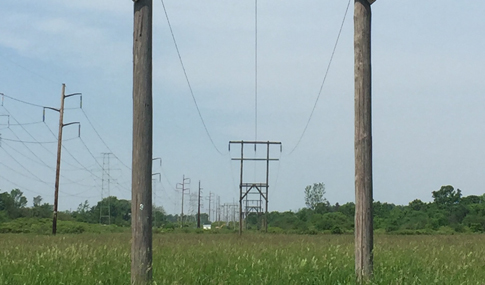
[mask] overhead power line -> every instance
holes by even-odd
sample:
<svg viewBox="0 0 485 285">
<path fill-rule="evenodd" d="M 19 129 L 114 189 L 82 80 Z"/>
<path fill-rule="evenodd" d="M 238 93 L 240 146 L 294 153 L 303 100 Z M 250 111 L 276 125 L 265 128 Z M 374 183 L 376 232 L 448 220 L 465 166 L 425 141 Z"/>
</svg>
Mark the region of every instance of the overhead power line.
<svg viewBox="0 0 485 285">
<path fill-rule="evenodd" d="M 12 151 L 16 152 L 17 153 L 27 159 L 33 162 L 40 164 L 49 169 L 54 170 L 55 170 L 55 168 L 46 163 L 43 159 L 42 159 L 28 146 L 27 146 L 13 130 L 14 129 L 10 129 L 10 130 L 15 137 L 16 137 L 18 141 L 22 143 L 25 147 L 37 160 L 33 159 L 19 151 L 17 148 L 11 146 L 7 143 L 5 142 L 9 139 L 3 142 L 3 145 L 10 147 Z M 36 142 L 38 142 L 34 136 L 25 128 L 21 126 L 24 131 Z M 17 119 L 16 119 L 6 107 L 3 107 L 5 110 L 14 121 L 18 123 Z M 40 144 L 41 147 L 51 154 L 53 154 L 42 144 Z M 60 176 L 67 180 L 73 182 L 75 182 L 69 178 L 62 175 Z M 83 185 L 79 183 L 75 184 L 81 185 Z M 53 132 L 48 128 L 51 133 Z"/>
<path fill-rule="evenodd" d="M 33 191 L 26 187 L 24 187 L 11 180 L 4 176 L 3 177 L 0 173 L 0 178 L 1 178 L 10 183 L 14 186 L 18 187 L 18 188 L 35 194 L 47 196 L 51 196 L 52 195 L 47 195 L 34 191 Z"/>
<path fill-rule="evenodd" d="M 351 0 L 349 0 L 344 14 L 334 46 L 331 54 L 330 59 L 325 72 L 318 94 L 307 122 L 300 137 L 299 138 L 294 148 L 290 151 L 288 155 L 290 155 L 296 150 L 305 134 L 313 115 L 320 97 L 322 93 L 323 87 L 326 81 L 327 76 L 329 72 L 334 56 L 343 28 L 348 12 L 351 2 Z"/>
<path fill-rule="evenodd" d="M 122 165 L 131 171 L 131 168 L 118 158 L 116 155 L 107 144 L 100 135 L 99 133 L 94 126 L 94 125 L 89 118 L 85 112 L 84 109 L 81 109 L 88 122 L 91 126 L 98 137 L 109 151 Z"/>
<path fill-rule="evenodd" d="M 255 0 L 255 141 L 257 141 L 258 111 L 258 2 L 259 1 Z M 255 149 L 256 151 L 256 146 Z"/>
<path fill-rule="evenodd" d="M 103 168 L 103 167 L 97 160 L 90 149 L 88 147 L 82 138 L 83 137 L 79 137 L 80 140 L 83 145 L 86 149 L 90 155 L 98 165 L 102 170 Z M 120 184 L 108 174 L 109 177 L 113 180 L 114 180 L 115 184 L 116 184 L 120 187 L 129 192 L 131 192 L 131 189 L 129 189 L 125 186 Z"/>
<path fill-rule="evenodd" d="M 16 142 L 26 144 L 47 144 L 58 143 L 58 141 L 46 141 L 42 142 L 36 141 L 30 141 L 20 140 L 10 139 L 2 137 L 1 140 L 9 141 L 12 142 Z M 63 142 L 67 141 L 71 141 L 72 140 L 77 139 L 77 137 L 73 137 L 75 138 L 64 139 Z"/>
<path fill-rule="evenodd" d="M 220 154 L 223 155 L 223 153 L 218 149 L 213 140 L 212 137 L 209 132 L 205 122 L 202 116 L 196 99 L 191 85 L 181 56 L 173 31 L 169 18 L 165 5 L 163 0 L 161 0 L 161 1 L 167 21 L 171 34 L 174 43 L 179 59 L 187 83 L 194 103 L 204 128 L 208 137 L 216 151 Z"/>
<path fill-rule="evenodd" d="M 41 108 L 42 108 L 46 107 L 38 104 L 37 104 L 29 102 L 19 99 L 6 95 L 2 93 L 0 93 L 2 97 L 9 98 L 9 99 L 19 102 L 29 105 Z M 2 99 L 2 106 L 3 104 L 3 98 Z"/>
<path fill-rule="evenodd" d="M 12 124 L 13 123 L 4 124 L 0 124 L 2 126 L 20 126 L 31 125 L 44 123 L 41 121 L 37 121 L 35 122 L 22 123 L 18 123 Z"/>
</svg>

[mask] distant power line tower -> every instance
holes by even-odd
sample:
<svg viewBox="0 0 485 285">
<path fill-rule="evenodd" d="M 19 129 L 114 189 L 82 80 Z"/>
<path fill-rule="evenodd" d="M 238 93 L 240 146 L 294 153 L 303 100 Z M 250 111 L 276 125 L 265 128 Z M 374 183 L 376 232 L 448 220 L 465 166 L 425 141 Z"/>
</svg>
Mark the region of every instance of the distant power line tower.
<svg viewBox="0 0 485 285">
<path fill-rule="evenodd" d="M 196 215 L 198 207 L 198 194 L 197 192 L 195 193 L 189 193 L 189 210 L 190 220 L 191 222 L 193 218 L 196 222 Z"/>
<path fill-rule="evenodd" d="M 176 187 L 179 191 L 180 189 L 182 194 L 181 209 L 181 218 L 180 216 L 181 224 L 182 229 L 184 225 L 184 199 L 185 191 L 190 191 L 190 188 L 186 188 L 186 185 L 189 185 L 191 182 L 190 178 L 186 178 L 184 174 L 183 177 L 182 183 L 177 183 Z"/>
<path fill-rule="evenodd" d="M 110 156 L 113 153 L 103 153 L 103 158 L 102 181 L 101 195 L 100 210 L 100 215 L 99 224 L 111 224 L 110 201 L 110 184 L 111 180 L 110 175 Z M 104 198 L 107 198 L 105 202 Z"/>
<path fill-rule="evenodd" d="M 214 217 L 213 216 L 211 213 L 211 204 L 214 193 L 210 192 L 209 191 L 209 196 L 205 198 L 209 201 L 208 208 L 208 220 L 211 222 L 213 222 L 213 219 L 210 219 Z"/>
<path fill-rule="evenodd" d="M 278 161 L 279 159 L 270 157 L 270 146 L 279 146 L 281 153 L 282 149 L 281 142 L 259 141 L 229 141 L 229 151 L 231 144 L 239 144 L 241 148 L 240 157 L 231 159 L 240 161 L 240 182 L 239 186 L 240 190 L 239 201 L 239 234 L 242 235 L 243 223 L 251 212 L 255 212 L 258 216 L 263 215 L 264 218 L 262 226 L 267 232 L 268 222 L 267 224 L 268 209 L 269 169 L 270 161 Z M 266 166 L 265 177 L 265 182 L 244 182 L 244 161 L 265 162 Z M 244 157 L 244 146 L 249 145 L 254 146 L 256 152 L 256 145 L 266 145 L 266 157 Z M 245 202 L 245 206 L 243 209 L 243 202 Z"/>
</svg>

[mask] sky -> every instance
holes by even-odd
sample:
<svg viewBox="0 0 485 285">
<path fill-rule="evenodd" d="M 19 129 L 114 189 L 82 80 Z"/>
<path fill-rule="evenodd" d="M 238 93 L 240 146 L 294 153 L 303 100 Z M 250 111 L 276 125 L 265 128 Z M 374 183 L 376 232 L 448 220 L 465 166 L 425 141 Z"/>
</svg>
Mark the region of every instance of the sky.
<svg viewBox="0 0 485 285">
<path fill-rule="evenodd" d="M 180 213 L 181 193 L 175 186 L 185 177 L 190 178 L 190 192 L 194 193 L 201 181 L 204 212 L 209 208 L 209 195 L 218 195 L 221 204 L 238 201 L 239 163 L 230 159 L 240 155 L 236 144 L 228 151 L 228 141 L 235 140 L 280 141 L 282 152 L 275 146 L 270 155 L 280 161 L 271 162 L 269 180 L 269 211 L 296 211 L 304 206 L 304 186 L 322 182 L 326 185 L 325 198 L 332 204 L 354 202 L 354 147 L 353 0 L 350 5 L 325 83 L 320 90 L 349 1 L 287 1 L 257 0 L 257 65 L 255 58 L 255 1 L 205 1 L 165 0 L 165 5 L 192 90 L 210 137 L 206 133 L 190 92 L 170 31 L 161 1 L 153 0 L 153 156 L 162 159 L 154 161 L 154 203 L 170 213 Z M 82 92 L 82 110 L 78 96 L 67 97 L 64 123 L 81 122 L 81 136 L 76 124 L 64 127 L 59 202 L 59 210 L 74 210 L 86 199 L 92 206 L 108 193 L 122 199 L 131 199 L 133 1 L 54 0 L 36 1 L 2 1 L 0 9 L 0 93 L 5 94 L 0 109 L 0 192 L 21 188 L 31 205 L 33 196 L 41 195 L 45 202 L 53 204 L 58 124 L 58 113 L 47 108 L 43 122 L 43 106 L 59 109 L 62 83 L 66 83 L 66 94 Z M 483 70 L 485 7 L 481 1 L 411 1 L 405 4 L 394 1 L 376 1 L 372 6 L 372 62 L 373 180 L 374 200 L 404 205 L 415 199 L 432 201 L 431 193 L 445 184 L 462 190 L 463 195 L 480 195 L 484 193 L 482 178 L 485 163 L 484 142 L 485 104 Z M 264 182 L 264 164 L 247 162 L 244 170 L 246 182 Z M 246 153 L 253 156 L 265 156 L 264 148 L 253 149 L 248 146 Z M 302 135 L 314 106 L 314 112 L 306 130 Z"/>
</svg>

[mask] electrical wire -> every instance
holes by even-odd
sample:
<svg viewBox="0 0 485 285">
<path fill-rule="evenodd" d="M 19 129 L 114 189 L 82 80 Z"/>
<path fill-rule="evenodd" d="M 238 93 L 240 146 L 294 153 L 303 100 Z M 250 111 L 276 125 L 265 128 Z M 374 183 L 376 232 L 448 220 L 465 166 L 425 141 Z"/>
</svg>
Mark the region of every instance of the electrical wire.
<svg viewBox="0 0 485 285">
<path fill-rule="evenodd" d="M 23 123 L 11 124 L 12 123 L 4 124 L 0 124 L 0 125 L 13 126 L 20 126 L 31 125 L 44 123 L 42 121 L 38 121 L 36 122 Z"/>
<path fill-rule="evenodd" d="M 288 155 L 290 155 L 296 150 L 305 134 L 313 115 L 320 97 L 322 93 L 323 87 L 326 81 L 326 79 L 330 69 L 335 53 L 343 28 L 348 12 L 351 2 L 351 0 L 349 0 L 342 20 L 336 40 L 335 44 L 332 51 L 329 62 L 327 66 L 321 86 L 309 117 L 307 122 L 300 137 L 299 138 L 294 148 L 290 151 Z"/>
<path fill-rule="evenodd" d="M 9 182 L 13 185 L 24 190 L 35 194 L 42 195 L 50 197 L 54 197 L 51 195 L 47 195 L 34 191 L 33 191 L 26 187 L 23 187 L 15 182 L 12 181 L 6 177 L 0 174 L 0 178 L 4 179 L 5 181 Z"/>
<path fill-rule="evenodd" d="M 26 145 L 24 141 L 20 140 L 19 136 L 11 129 L 10 130 L 15 136 L 18 140 L 18 141 L 23 143 L 26 148 L 28 149 L 31 154 L 39 160 L 39 162 L 38 162 L 23 154 L 15 148 L 4 142 L 4 145 L 8 146 L 13 150 L 16 152 L 32 161 L 43 165 L 49 169 L 54 170 L 55 168 L 51 166 L 46 163 L 33 151 Z M 77 185 L 79 185 L 88 187 L 90 186 L 82 184 L 78 182 L 76 182 L 62 175 L 60 176 Z M 22 126 L 21 126 L 24 131 L 36 142 L 38 142 L 33 135 Z M 33 174 L 33 173 L 29 171 L 14 158 L 8 153 L 6 153 L 10 156 L 22 167 L 27 171 Z M 4 109 L 7 111 L 14 121 L 18 122 L 8 110 L 7 110 L 4 105 Z M 39 181 L 43 183 L 47 183 L 46 182 L 41 180 L 41 179 L 34 175 L 38 180 Z M 50 151 L 41 144 L 42 147 L 46 150 L 52 154 Z M 5 166 L 13 171 L 18 173 L 18 172 L 11 168 L 5 165 Z M 23 176 L 28 177 L 23 174 L 19 173 L 19 174 Z M 7 142 L 10 139 L 6 139 Z M 47 185 L 51 186 L 50 184 Z"/>
<path fill-rule="evenodd" d="M 11 129 L 10 130 L 19 141 L 23 144 L 25 148 L 27 148 L 30 153 L 35 157 L 45 166 L 49 168 L 49 165 L 46 163 L 33 151 L 24 143 L 20 140 L 20 137 Z M 35 138 L 24 126 L 20 125 L 20 126 L 34 141 L 38 142 Z M 18 123 L 18 121 L 4 105 L 3 107 L 4 109 L 14 121 Z M 47 148 L 41 144 L 41 146 L 45 149 Z M 7 141 L 9 140 L 7 139 L 6 139 Z"/>
<path fill-rule="evenodd" d="M 163 167 L 161 167 L 161 171 L 164 176 L 166 179 L 170 187 L 174 192 L 178 193 L 178 192 L 170 181 L 168 177 L 163 169 Z"/>
<path fill-rule="evenodd" d="M 55 170 L 55 167 L 53 167 L 43 162 L 44 161 L 38 162 L 40 161 L 35 160 L 24 154 L 15 148 L 13 147 L 9 144 L 5 142 L 3 142 L 1 147 L 3 148 L 3 146 L 7 146 L 13 151 L 17 153 L 27 159 L 37 164 L 43 165 L 44 166 L 48 168 L 48 169 Z"/>
<path fill-rule="evenodd" d="M 38 104 L 37 104 L 29 102 L 19 99 L 13 97 L 8 95 L 6 95 L 2 93 L 1 97 L 2 96 L 6 98 L 8 98 L 15 101 L 23 103 L 28 105 L 37 107 L 42 108 L 46 107 Z"/>
<path fill-rule="evenodd" d="M 63 160 L 61 156 L 61 161 L 79 170 L 86 170 L 87 168 L 77 160 L 71 152 L 63 145 L 62 144 L 63 149 L 67 152 L 69 156 L 75 160 L 81 167 L 82 168 L 79 168 L 76 166 L 67 161 Z M 57 137 L 50 127 L 46 124 L 45 125 L 54 138 L 58 139 L 57 138 Z M 89 169 L 88 170 L 89 172 Z"/>
<path fill-rule="evenodd" d="M 2 137 L 1 140 L 9 141 L 12 142 L 16 142 L 26 144 L 38 144 L 40 145 L 45 144 L 49 144 L 58 143 L 58 141 L 46 141 L 42 142 L 36 141 L 30 141 L 18 140 L 10 139 Z M 78 138 L 76 136 L 75 138 L 63 139 L 63 142 L 68 141 L 74 140 Z"/>
<path fill-rule="evenodd" d="M 15 170 L 9 166 L 5 164 L 1 163 L 0 164 L 4 165 L 4 166 L 20 175 L 37 181 L 47 185 L 49 186 L 53 186 L 51 184 L 45 181 L 44 181 L 31 171 L 29 170 L 24 166 L 13 156 L 3 148 L 0 149 L 3 149 L 6 154 L 22 168 L 28 173 L 33 176 L 31 177 L 30 177 L 20 172 Z"/>
<path fill-rule="evenodd" d="M 208 136 L 211 143 L 215 150 L 221 155 L 223 155 L 223 153 L 218 149 L 213 140 L 212 137 L 209 132 L 200 110 L 196 99 L 191 85 L 184 65 L 174 34 L 169 18 L 165 5 L 163 0 L 161 0 L 161 1 L 167 21 L 171 34 L 174 43 L 179 59 L 187 83 L 194 103 L 202 123 L 207 135 Z"/>
<path fill-rule="evenodd" d="M 91 156 L 99 166 L 102 170 L 103 168 L 103 167 L 97 160 L 82 138 L 83 137 L 79 137 L 80 140 L 84 146 Z M 116 184 L 120 187 L 131 193 L 131 189 L 129 189 L 122 185 L 117 182 L 112 176 L 108 174 L 108 175 L 115 183 Z"/>
<path fill-rule="evenodd" d="M 257 141 L 258 119 L 258 2 L 259 1 L 255 0 L 255 141 Z M 256 144 L 255 146 L 255 152 L 256 150 Z"/>
<path fill-rule="evenodd" d="M 65 151 L 85 170 L 88 172 L 94 177 L 101 180 L 103 179 L 97 175 L 78 160 L 67 148 L 64 144 L 62 146 Z M 102 169 L 102 168 L 101 164 L 97 161 L 93 154 L 82 139 L 80 136 L 79 138 L 86 149 L 87 149 L 91 156 L 95 161 L 98 166 Z M 128 189 L 117 182 L 116 181 L 114 178 L 109 175 L 112 180 L 115 181 L 115 185 L 116 184 L 122 188 L 130 192 L 132 191 Z M 53 136 L 55 136 L 55 135 L 50 128 L 46 125 L 47 127 L 50 131 Z"/>
<path fill-rule="evenodd" d="M 55 81 L 44 76 L 39 73 L 33 71 L 21 65 L 14 61 L 9 57 L 5 56 L 1 54 L 0 53 L 0 57 L 1 57 L 9 61 L 15 65 L 16 65 L 22 69 L 23 69 L 43 79 L 52 83 L 58 84 Z"/>
<path fill-rule="evenodd" d="M 89 118 L 85 112 L 84 109 L 81 109 L 88 122 L 91 126 L 98 137 L 102 142 L 105 146 L 120 163 L 125 167 L 131 171 L 132 170 L 131 167 L 127 166 L 124 162 L 120 160 L 107 144 L 100 135 L 99 133 L 94 126 L 94 125 Z"/>
<path fill-rule="evenodd" d="M 13 150 L 23 156 L 34 162 L 39 163 L 48 168 L 52 170 L 56 169 L 45 162 L 33 151 L 25 144 L 23 142 L 23 144 L 32 155 L 37 158 L 39 162 L 38 162 L 23 154 L 15 148 L 4 142 L 4 144 L 8 146 Z M 21 126 L 24 131 L 33 139 L 36 141 L 34 136 L 29 132 L 22 126 Z M 5 107 L 3 108 L 7 111 L 14 121 L 18 122 Z M 15 134 L 15 133 L 11 128 L 10 131 L 14 134 L 16 138 L 20 140 L 19 136 Z M 45 146 L 41 144 L 40 146 L 52 154 Z M 72 180 L 62 175 L 60 176 L 72 182 Z"/>
</svg>

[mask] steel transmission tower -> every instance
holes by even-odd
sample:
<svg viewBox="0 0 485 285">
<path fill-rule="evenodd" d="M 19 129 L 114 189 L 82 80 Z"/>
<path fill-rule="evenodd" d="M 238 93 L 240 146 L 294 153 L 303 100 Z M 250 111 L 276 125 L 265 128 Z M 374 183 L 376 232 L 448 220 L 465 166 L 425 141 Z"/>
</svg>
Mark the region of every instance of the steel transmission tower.
<svg viewBox="0 0 485 285">
<path fill-rule="evenodd" d="M 101 191 L 100 214 L 99 224 L 111 224 L 110 199 L 110 185 L 111 181 L 110 170 L 110 157 L 113 153 L 102 153 L 103 155 L 102 184 Z M 106 197 L 106 201 L 104 200 Z"/>
</svg>

